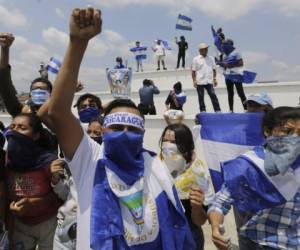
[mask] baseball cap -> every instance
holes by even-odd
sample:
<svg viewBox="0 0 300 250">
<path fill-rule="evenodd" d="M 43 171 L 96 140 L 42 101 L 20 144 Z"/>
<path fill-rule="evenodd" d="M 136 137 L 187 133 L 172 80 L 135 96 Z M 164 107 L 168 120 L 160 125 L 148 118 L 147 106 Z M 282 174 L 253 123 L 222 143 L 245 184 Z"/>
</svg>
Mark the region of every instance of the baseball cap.
<svg viewBox="0 0 300 250">
<path fill-rule="evenodd" d="M 257 94 L 251 95 L 247 98 L 246 102 L 251 101 L 255 102 L 261 105 L 268 105 L 273 106 L 273 103 L 271 97 L 266 93 L 261 93 Z"/>
</svg>

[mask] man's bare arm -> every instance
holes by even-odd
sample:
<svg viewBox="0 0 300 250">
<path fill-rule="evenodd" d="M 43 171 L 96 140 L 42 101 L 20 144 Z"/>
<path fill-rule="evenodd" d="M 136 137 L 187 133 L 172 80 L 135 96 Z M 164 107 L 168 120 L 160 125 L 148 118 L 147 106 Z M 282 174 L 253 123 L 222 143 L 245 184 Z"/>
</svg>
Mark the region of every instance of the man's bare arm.
<svg viewBox="0 0 300 250">
<path fill-rule="evenodd" d="M 73 156 L 82 139 L 83 133 L 80 123 L 74 116 L 71 111 L 72 102 L 76 88 L 80 65 L 86 49 L 88 45 L 88 41 L 101 32 L 102 22 L 101 17 L 101 13 L 98 9 L 88 8 L 86 9 L 74 9 L 70 19 L 70 39 L 66 54 L 61 68 L 55 81 L 54 87 L 49 105 L 49 114 L 53 123 L 54 129 L 57 135 L 59 143 L 62 148 L 65 155 L 68 159 L 72 159 Z"/>
</svg>

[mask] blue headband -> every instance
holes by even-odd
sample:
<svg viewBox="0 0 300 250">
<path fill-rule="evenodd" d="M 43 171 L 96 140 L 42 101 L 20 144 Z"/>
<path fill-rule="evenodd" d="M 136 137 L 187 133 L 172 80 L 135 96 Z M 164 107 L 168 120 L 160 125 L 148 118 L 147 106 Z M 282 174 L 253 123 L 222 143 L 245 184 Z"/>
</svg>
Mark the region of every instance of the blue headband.
<svg viewBox="0 0 300 250">
<path fill-rule="evenodd" d="M 126 125 L 131 126 L 144 130 L 144 119 L 141 117 L 132 113 L 124 112 L 118 112 L 110 114 L 106 116 L 105 115 L 103 127 L 108 127 L 112 125 Z"/>
</svg>

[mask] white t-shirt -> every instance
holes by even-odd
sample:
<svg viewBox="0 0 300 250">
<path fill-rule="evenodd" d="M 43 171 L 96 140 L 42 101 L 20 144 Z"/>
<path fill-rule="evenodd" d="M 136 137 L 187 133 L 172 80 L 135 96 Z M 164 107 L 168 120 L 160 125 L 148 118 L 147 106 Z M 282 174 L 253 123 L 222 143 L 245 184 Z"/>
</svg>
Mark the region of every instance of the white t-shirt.
<svg viewBox="0 0 300 250">
<path fill-rule="evenodd" d="M 192 67 L 192 71 L 195 71 L 196 73 L 196 77 L 197 85 L 200 85 L 213 84 L 213 70 L 216 69 L 216 66 L 214 58 L 212 56 L 208 56 L 204 57 L 201 55 L 199 55 L 193 58 Z"/>
<path fill-rule="evenodd" d="M 92 197 L 93 185 L 96 167 L 99 159 L 102 158 L 103 152 L 103 146 L 101 146 L 93 140 L 92 140 L 85 132 L 78 148 L 75 153 L 72 160 L 68 163 L 72 174 L 77 192 L 78 201 L 77 218 L 77 240 L 76 249 L 89 250 L 90 248 L 90 221 L 91 209 Z"/>
<path fill-rule="evenodd" d="M 165 52 L 163 46 L 161 45 L 156 44 L 154 47 L 154 51 L 156 56 L 164 56 L 165 54 Z"/>
</svg>

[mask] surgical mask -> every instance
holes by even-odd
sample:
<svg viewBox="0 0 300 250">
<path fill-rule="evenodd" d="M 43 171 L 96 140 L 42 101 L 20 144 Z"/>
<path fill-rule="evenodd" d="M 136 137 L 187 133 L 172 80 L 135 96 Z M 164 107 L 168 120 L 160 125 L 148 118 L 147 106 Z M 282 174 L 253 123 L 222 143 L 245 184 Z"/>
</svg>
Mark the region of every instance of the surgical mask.
<svg viewBox="0 0 300 250">
<path fill-rule="evenodd" d="M 121 178 L 126 184 L 131 185 L 140 177 L 143 175 L 144 169 L 144 159 L 142 154 L 143 148 L 143 133 L 138 133 L 122 131 L 118 131 L 114 132 L 110 132 L 104 133 L 103 138 L 104 150 L 104 154 L 108 159 L 107 166 Z"/>
<path fill-rule="evenodd" d="M 100 110 L 98 108 L 94 107 L 89 107 L 84 109 L 79 112 L 79 118 L 82 123 L 89 123 L 91 120 L 92 119 L 99 116 L 100 114 Z"/>
<path fill-rule="evenodd" d="M 41 89 L 35 89 L 30 92 L 32 102 L 36 105 L 41 105 L 45 103 L 49 98 L 50 94 L 49 91 Z"/>
<path fill-rule="evenodd" d="M 264 166 L 265 170 L 269 176 L 274 176 L 280 174 L 284 175 L 296 160 L 300 154 L 300 136 L 286 135 L 288 136 L 272 136 L 266 139 L 266 143 L 265 144 L 266 148 Z"/>
<path fill-rule="evenodd" d="M 179 151 L 176 144 L 168 142 L 163 142 L 162 147 L 162 155 L 163 159 L 167 166 L 170 173 L 173 177 L 177 177 L 176 176 L 184 171 L 186 166 L 186 161 L 182 155 Z"/>
</svg>

